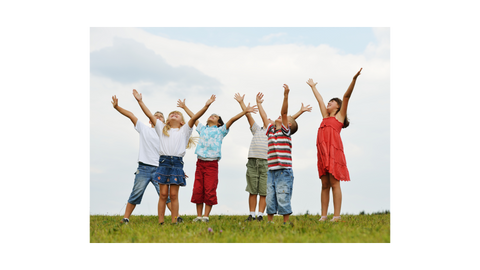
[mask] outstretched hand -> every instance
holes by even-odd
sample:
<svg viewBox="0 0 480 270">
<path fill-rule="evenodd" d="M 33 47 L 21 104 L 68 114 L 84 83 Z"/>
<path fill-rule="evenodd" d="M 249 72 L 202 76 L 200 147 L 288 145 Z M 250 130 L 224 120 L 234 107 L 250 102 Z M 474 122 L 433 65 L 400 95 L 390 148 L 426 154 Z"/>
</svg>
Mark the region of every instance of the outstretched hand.
<svg viewBox="0 0 480 270">
<path fill-rule="evenodd" d="M 114 108 L 117 108 L 118 104 L 118 98 L 117 100 L 116 95 L 114 95 L 113 97 L 112 95 L 112 100 L 114 100 L 110 103 L 112 103 Z"/>
<path fill-rule="evenodd" d="M 250 102 L 246 108 L 246 113 L 257 113 L 258 111 L 257 105 L 251 106 L 250 107 Z"/>
<path fill-rule="evenodd" d="M 259 92 L 256 97 L 256 100 L 257 104 L 261 104 L 263 103 L 263 99 L 264 95 L 263 93 Z"/>
<path fill-rule="evenodd" d="M 306 83 L 311 87 L 312 87 L 316 86 L 317 82 L 314 83 L 313 79 L 309 78 L 309 79 Z"/>
<path fill-rule="evenodd" d="M 353 79 L 357 79 L 358 76 L 361 75 L 361 72 L 363 68 L 361 68 L 356 74 L 353 78 Z"/>
<path fill-rule="evenodd" d="M 290 90 L 288 86 L 288 85 L 285 84 L 283 85 L 284 89 L 284 95 L 288 95 Z"/>
<path fill-rule="evenodd" d="M 142 94 L 137 92 L 137 90 L 135 89 L 133 89 L 133 94 L 136 99 L 138 102 L 142 101 Z"/>
<path fill-rule="evenodd" d="M 208 101 L 207 99 L 206 106 L 209 106 L 215 101 L 216 97 L 215 95 L 212 95 L 210 99 Z"/>
<path fill-rule="evenodd" d="M 301 110 L 302 114 L 304 112 L 311 112 L 312 108 L 310 105 L 308 105 L 304 106 L 302 102 Z"/>
<path fill-rule="evenodd" d="M 185 109 L 186 105 L 185 103 L 185 99 L 182 101 L 180 98 L 177 102 L 177 107 L 179 107 L 183 109 Z"/>
<path fill-rule="evenodd" d="M 244 99 L 245 94 L 242 96 L 241 97 L 239 93 L 237 93 L 234 95 L 234 99 L 238 101 L 237 102 L 241 103 Z"/>
</svg>

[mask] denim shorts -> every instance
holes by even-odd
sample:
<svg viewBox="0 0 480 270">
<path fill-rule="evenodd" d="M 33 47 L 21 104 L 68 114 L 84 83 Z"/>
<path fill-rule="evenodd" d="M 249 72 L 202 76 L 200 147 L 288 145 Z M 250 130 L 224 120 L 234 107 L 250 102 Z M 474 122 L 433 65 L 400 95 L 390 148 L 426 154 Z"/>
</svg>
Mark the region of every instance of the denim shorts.
<svg viewBox="0 0 480 270">
<path fill-rule="evenodd" d="M 129 203 L 136 205 L 141 203 L 145 190 L 147 186 L 151 181 L 156 190 L 157 194 L 159 194 L 159 185 L 154 181 L 153 181 L 157 167 L 149 165 L 140 162 L 136 172 L 134 173 L 135 175 L 134 185 L 132 191 L 128 200 Z M 166 203 L 170 203 L 170 198 L 168 198 Z"/>
<path fill-rule="evenodd" d="M 159 162 L 159 166 L 158 166 L 156 171 L 154 180 L 159 184 L 170 185 L 175 185 L 184 186 L 186 185 L 185 174 L 183 170 L 183 165 L 184 165 L 182 157 L 170 156 L 160 156 Z"/>
<path fill-rule="evenodd" d="M 266 199 L 267 207 L 267 214 L 271 214 L 288 215 L 292 213 L 291 204 L 291 199 L 293 188 L 293 182 L 294 178 L 292 168 L 286 168 L 288 169 L 270 170 L 268 171 L 267 188 L 267 195 Z"/>
</svg>

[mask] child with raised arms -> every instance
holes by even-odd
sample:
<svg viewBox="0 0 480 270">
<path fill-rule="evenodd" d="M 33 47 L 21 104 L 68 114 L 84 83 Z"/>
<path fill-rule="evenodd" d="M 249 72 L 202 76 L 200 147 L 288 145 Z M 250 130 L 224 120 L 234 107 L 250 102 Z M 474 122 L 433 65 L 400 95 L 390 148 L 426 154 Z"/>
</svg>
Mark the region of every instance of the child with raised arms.
<svg viewBox="0 0 480 270">
<path fill-rule="evenodd" d="M 343 149 L 343 144 L 340 135 L 341 129 L 348 127 L 349 123 L 347 116 L 347 107 L 357 79 L 362 69 L 362 68 L 354 75 L 353 79 L 345 93 L 342 100 L 338 98 L 331 98 L 326 107 L 321 95 L 316 88 L 316 84 L 311 78 L 306 82 L 311 88 L 320 108 L 323 119 L 318 130 L 316 146 L 317 146 L 317 164 L 319 177 L 322 181 L 321 200 L 321 217 L 319 221 L 326 221 L 329 199 L 330 189 L 332 189 L 334 209 L 334 215 L 331 221 L 339 221 L 341 218 L 340 214 L 342 199 L 342 194 L 340 186 L 340 181 L 350 181 L 350 177 Z"/>
<path fill-rule="evenodd" d="M 247 113 L 257 112 L 256 106 L 250 107 L 250 103 L 243 111 L 233 117 L 225 124 L 220 116 L 216 114 L 212 114 L 208 119 L 205 126 L 197 120 L 195 120 L 196 129 L 200 136 L 195 153 L 198 157 L 196 166 L 195 179 L 191 202 L 196 204 L 197 217 L 192 221 L 196 222 L 199 221 L 208 222 L 210 213 L 214 204 L 218 204 L 216 191 L 218 183 L 218 162 L 221 158 L 221 149 L 223 138 L 228 134 L 230 126 L 241 117 Z M 184 110 L 193 120 L 193 114 L 185 104 L 185 101 L 178 100 L 177 105 Z"/>
<path fill-rule="evenodd" d="M 210 105 L 215 99 L 215 94 L 208 99 L 204 107 L 195 114 L 191 116 L 192 118 L 186 124 L 181 112 L 177 111 L 170 112 L 165 123 L 156 120 L 142 100 L 142 95 L 134 89 L 134 95 L 143 111 L 154 125 L 160 141 L 159 154 L 160 154 L 159 165 L 156 171 L 154 180 L 160 185 L 160 196 L 158 206 L 159 225 L 164 225 L 165 203 L 170 189 L 171 209 L 172 214 L 171 223 L 177 223 L 179 205 L 178 198 L 179 186 L 186 186 L 185 174 L 183 170 L 183 158 L 187 149 L 195 145 L 194 139 L 190 137 L 193 129 L 192 129 L 194 122 L 204 114 Z"/>
<path fill-rule="evenodd" d="M 261 128 L 253 118 L 249 112 L 246 116 L 250 126 L 250 130 L 253 136 L 249 147 L 246 176 L 247 186 L 245 190 L 249 193 L 248 202 L 250 214 L 245 221 L 253 221 L 251 220 L 263 221 L 263 215 L 266 208 L 267 184 L 268 167 L 267 160 L 267 155 L 268 149 L 266 132 L 268 124 L 263 124 Z M 310 112 L 312 108 L 311 109 L 310 105 L 304 106 L 302 102 L 300 111 L 291 117 L 296 120 L 302 113 L 307 111 Z M 239 93 L 235 93 L 235 98 L 239 103 L 243 111 L 246 107 L 244 101 L 244 94 L 242 97 Z M 256 99 L 257 105 L 261 104 L 263 95 L 261 96 L 257 95 Z M 258 214 L 256 219 L 255 210 L 257 206 L 257 196 L 259 197 L 258 208 Z"/>
</svg>

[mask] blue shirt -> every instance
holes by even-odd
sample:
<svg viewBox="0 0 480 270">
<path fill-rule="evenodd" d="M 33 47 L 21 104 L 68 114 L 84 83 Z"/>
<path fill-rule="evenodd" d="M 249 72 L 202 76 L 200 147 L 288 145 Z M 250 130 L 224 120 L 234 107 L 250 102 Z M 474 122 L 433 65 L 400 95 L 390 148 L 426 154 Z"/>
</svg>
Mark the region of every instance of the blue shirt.
<svg viewBox="0 0 480 270">
<path fill-rule="evenodd" d="M 226 125 L 222 125 L 221 127 L 213 126 L 206 126 L 201 123 L 199 123 L 196 129 L 200 136 L 195 152 L 199 157 L 206 158 L 214 158 L 221 159 L 221 148 L 222 142 L 224 137 L 228 134 L 229 130 L 226 129 Z"/>
</svg>

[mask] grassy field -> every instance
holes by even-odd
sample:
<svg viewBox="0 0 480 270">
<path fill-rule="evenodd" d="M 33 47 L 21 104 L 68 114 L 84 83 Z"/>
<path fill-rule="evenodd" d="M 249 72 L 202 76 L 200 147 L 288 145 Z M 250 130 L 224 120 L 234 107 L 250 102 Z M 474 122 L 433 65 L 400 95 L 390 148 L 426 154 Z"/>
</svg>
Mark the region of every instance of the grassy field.
<svg viewBox="0 0 480 270">
<path fill-rule="evenodd" d="M 283 225 L 283 216 L 274 216 L 274 223 L 267 223 L 266 219 L 261 222 L 256 221 L 246 222 L 246 216 L 235 216 L 225 215 L 211 216 L 208 223 L 199 222 L 193 223 L 194 216 L 182 216 L 185 222 L 177 224 L 166 223 L 162 226 L 158 225 L 158 216 L 131 216 L 129 224 L 125 225 L 120 223 L 122 216 L 114 216 L 94 215 L 90 216 L 90 243 L 97 243 L 390 243 L 390 212 L 385 213 L 350 215 L 342 215 L 342 222 L 318 222 L 320 216 L 308 214 L 291 216 L 290 220 L 293 225 Z M 165 220 L 169 221 L 170 217 L 166 215 Z"/>
</svg>

